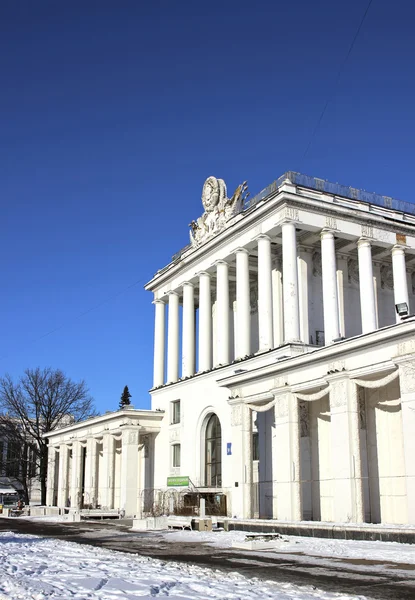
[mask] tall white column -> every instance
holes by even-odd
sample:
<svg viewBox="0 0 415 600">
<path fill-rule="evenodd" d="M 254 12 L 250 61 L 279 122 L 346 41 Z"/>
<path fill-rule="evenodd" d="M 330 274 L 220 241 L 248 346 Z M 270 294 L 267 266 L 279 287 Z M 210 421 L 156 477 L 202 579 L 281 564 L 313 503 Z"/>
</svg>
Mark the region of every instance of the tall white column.
<svg viewBox="0 0 415 600">
<path fill-rule="evenodd" d="M 358 242 L 358 254 L 359 276 L 360 297 L 362 328 L 362 333 L 368 333 L 376 329 L 376 315 L 375 294 L 373 280 L 373 272 L 371 250 L 371 246 L 369 240 L 362 238 Z"/>
<path fill-rule="evenodd" d="M 346 337 L 345 320 L 344 296 L 345 282 L 347 279 L 347 258 L 341 255 L 337 255 L 336 259 L 337 267 L 337 289 L 339 309 L 339 320 L 340 336 Z"/>
<path fill-rule="evenodd" d="M 100 482 L 101 503 L 104 508 L 112 509 L 114 506 L 114 477 L 115 455 L 115 439 L 109 432 L 103 435 L 103 473 L 102 482 Z"/>
<path fill-rule="evenodd" d="M 245 248 L 240 248 L 235 251 L 236 257 L 236 294 L 237 324 L 236 339 L 237 345 L 235 353 L 236 358 L 242 358 L 250 354 L 251 336 L 250 296 L 249 271 L 249 253 Z"/>
<path fill-rule="evenodd" d="M 169 292 L 168 319 L 168 344 L 167 367 L 167 382 L 170 383 L 177 381 L 179 377 L 179 295 L 175 292 Z"/>
<path fill-rule="evenodd" d="M 58 493 L 58 506 L 63 507 L 67 506 L 67 502 L 69 497 L 68 482 L 68 472 L 69 450 L 67 444 L 61 444 L 60 447 L 59 470 Z"/>
<path fill-rule="evenodd" d="M 271 260 L 271 242 L 269 236 L 263 235 L 258 238 L 258 314 L 259 336 L 259 351 L 265 351 L 273 348 L 273 318 L 272 295 L 272 277 L 271 273 L 272 269 Z"/>
<path fill-rule="evenodd" d="M 81 492 L 80 488 L 82 475 L 81 473 L 82 463 L 81 465 L 82 452 L 82 448 L 80 442 L 74 439 L 72 446 L 72 466 L 70 488 L 70 499 L 72 508 L 80 508 L 81 502 Z"/>
<path fill-rule="evenodd" d="M 123 428 L 122 437 L 121 471 L 120 484 L 120 502 L 121 506 L 125 511 L 125 515 L 129 517 L 134 516 L 137 511 L 139 501 L 140 491 L 138 487 L 139 475 L 138 447 L 139 439 L 139 427 L 129 428 Z"/>
<path fill-rule="evenodd" d="M 312 255 L 310 250 L 305 248 L 298 248 L 298 283 L 299 305 L 300 337 L 301 341 L 307 344 L 310 343 L 309 318 L 309 282 L 312 270 Z"/>
<path fill-rule="evenodd" d="M 252 415 L 252 410 L 245 405 L 242 405 L 242 419 L 243 441 L 243 463 L 245 466 L 245 475 L 243 499 L 243 504 L 244 518 L 253 519 L 253 438 Z"/>
<path fill-rule="evenodd" d="M 199 275 L 199 329 L 198 333 L 199 337 L 199 363 L 198 368 L 199 372 L 210 370 L 212 367 L 212 317 L 211 294 L 211 278 L 209 273 L 205 272 L 201 272 Z"/>
<path fill-rule="evenodd" d="M 406 303 L 408 307 L 408 313 L 410 308 L 409 301 L 406 271 L 405 255 L 404 248 L 401 246 L 397 245 L 392 248 L 392 263 L 393 273 L 394 299 L 395 305 L 399 303 Z M 396 314 L 396 322 L 400 323 L 400 318 L 398 314 Z"/>
<path fill-rule="evenodd" d="M 228 263 L 224 261 L 217 261 L 217 317 L 216 321 L 217 331 L 217 365 L 224 365 L 229 363 L 229 286 Z"/>
<path fill-rule="evenodd" d="M 399 380 L 401 396 L 402 426 L 402 440 L 404 453 L 405 469 L 405 475 L 407 506 L 407 522 L 412 524 L 415 523 L 415 438 L 414 434 L 415 426 L 415 361 L 402 359 L 399 363 Z"/>
<path fill-rule="evenodd" d="M 282 247 L 283 269 L 283 286 L 284 308 L 284 342 L 298 341 L 300 340 L 299 318 L 298 276 L 297 267 L 297 250 L 295 222 L 288 221 L 282 224 Z"/>
<path fill-rule="evenodd" d="M 283 305 L 283 296 L 282 269 L 280 261 L 279 259 L 275 261 L 272 272 L 272 290 L 273 312 L 273 333 L 274 347 L 277 347 L 283 344 L 284 338 L 284 328 Z"/>
<path fill-rule="evenodd" d="M 48 455 L 47 478 L 47 493 L 46 502 L 47 506 L 54 506 L 54 500 L 55 490 L 57 487 L 57 481 L 55 481 L 56 471 L 56 460 L 59 460 L 59 456 L 56 447 L 49 445 L 48 448 Z"/>
<path fill-rule="evenodd" d="M 195 319 L 194 296 L 194 287 L 192 283 L 187 282 L 183 284 L 183 323 L 182 346 L 182 377 L 188 377 L 194 375 L 195 371 Z"/>
<path fill-rule="evenodd" d="M 96 485 L 97 481 L 97 440 L 94 438 L 87 438 L 87 445 L 85 467 L 85 478 L 84 501 L 83 500 L 84 505 L 95 507 L 97 503 L 97 489 Z"/>
<path fill-rule="evenodd" d="M 335 243 L 333 231 L 323 231 L 321 235 L 322 278 L 323 300 L 324 328 L 325 336 L 325 345 L 332 344 L 334 339 L 340 338 L 339 308 L 337 290 L 337 277 L 336 266 Z"/>
<path fill-rule="evenodd" d="M 154 300 L 155 310 L 155 322 L 154 345 L 153 385 L 154 388 L 164 384 L 165 354 L 165 302 L 162 300 Z"/>
</svg>

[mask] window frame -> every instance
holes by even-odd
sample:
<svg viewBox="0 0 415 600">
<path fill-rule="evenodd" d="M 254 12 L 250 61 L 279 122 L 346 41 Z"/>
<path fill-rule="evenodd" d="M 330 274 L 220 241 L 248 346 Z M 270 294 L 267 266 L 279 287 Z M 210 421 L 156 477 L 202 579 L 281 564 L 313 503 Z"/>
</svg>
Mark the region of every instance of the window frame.
<svg viewBox="0 0 415 600">
<path fill-rule="evenodd" d="M 181 444 L 179 443 L 173 443 L 171 447 L 171 462 L 172 468 L 180 468 L 181 466 Z M 177 455 L 178 452 L 178 456 Z M 177 460 L 178 457 L 178 461 Z"/>
<path fill-rule="evenodd" d="M 181 403 L 180 399 L 172 401 L 171 402 L 171 425 L 176 425 L 180 423 L 181 421 Z M 177 414 L 178 411 L 178 416 Z"/>
</svg>

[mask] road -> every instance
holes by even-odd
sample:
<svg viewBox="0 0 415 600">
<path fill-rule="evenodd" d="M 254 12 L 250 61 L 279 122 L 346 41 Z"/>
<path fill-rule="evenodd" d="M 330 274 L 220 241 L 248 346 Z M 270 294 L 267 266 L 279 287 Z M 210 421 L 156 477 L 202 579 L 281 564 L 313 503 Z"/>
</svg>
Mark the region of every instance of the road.
<svg viewBox="0 0 415 600">
<path fill-rule="evenodd" d="M 372 599 L 387 600 L 415 600 L 415 565 L 407 564 L 390 564 L 369 560 L 310 557 L 302 553 L 278 554 L 276 550 L 271 554 L 227 548 L 214 548 L 198 541 L 194 543 L 175 541 L 171 542 L 158 532 L 131 532 L 132 521 L 85 521 L 78 523 L 54 523 L 15 518 L 0 518 L 0 531 L 11 531 L 48 537 L 161 559 L 196 564 L 200 566 L 227 571 L 237 571 L 245 576 L 312 586 L 328 591 L 365 596 Z"/>
</svg>

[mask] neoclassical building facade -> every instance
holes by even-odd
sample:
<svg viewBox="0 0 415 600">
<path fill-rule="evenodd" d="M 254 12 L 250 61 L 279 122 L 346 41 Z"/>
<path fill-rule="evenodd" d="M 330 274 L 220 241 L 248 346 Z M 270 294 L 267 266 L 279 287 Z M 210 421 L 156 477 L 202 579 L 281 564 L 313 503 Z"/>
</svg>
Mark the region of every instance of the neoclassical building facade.
<svg viewBox="0 0 415 600">
<path fill-rule="evenodd" d="M 415 321 L 413 317 L 415 278 L 415 207 L 410 204 L 289 171 L 249 201 L 245 182 L 228 198 L 224 181 L 209 176 L 202 191 L 203 215 L 191 223 L 190 244 L 173 257 L 172 262 L 157 272 L 145 288 L 152 293 L 155 313 L 154 374 L 150 411 L 119 411 L 51 434 L 49 503 L 62 505 L 66 498 L 99 498 L 99 505 L 125 509 L 127 514 L 141 513 L 146 489 L 150 495 L 167 490 L 169 484 L 185 484 L 230 516 L 245 518 L 415 524 Z M 126 431 L 138 431 L 136 438 Z"/>
<path fill-rule="evenodd" d="M 151 391 L 152 408 L 165 411 L 167 419 L 155 441 L 155 454 L 167 457 L 155 471 L 155 487 L 164 486 L 168 475 L 186 475 L 198 489 L 226 495 L 228 515 L 247 518 L 260 517 L 292 520 L 415 523 L 415 348 L 413 310 L 415 277 L 415 206 L 289 171 L 249 202 L 244 197 L 244 184 L 228 199 L 224 182 L 211 177 L 204 184 L 202 200 L 205 213 L 191 225 L 191 243 L 145 286 L 155 297 L 154 387 Z M 173 417 L 179 406 L 180 419 Z"/>
</svg>

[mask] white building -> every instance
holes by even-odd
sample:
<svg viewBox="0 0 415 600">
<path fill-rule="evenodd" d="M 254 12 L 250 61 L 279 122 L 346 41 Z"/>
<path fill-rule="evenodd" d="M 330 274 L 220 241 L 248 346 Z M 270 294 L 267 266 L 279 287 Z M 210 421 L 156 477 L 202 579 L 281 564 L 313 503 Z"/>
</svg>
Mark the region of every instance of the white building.
<svg viewBox="0 0 415 600">
<path fill-rule="evenodd" d="M 80 480 L 102 481 L 102 504 L 124 507 L 128 515 L 142 511 L 144 490 L 166 490 L 168 477 L 182 476 L 229 515 L 239 517 L 362 522 L 415 523 L 415 320 L 410 317 L 414 308 L 415 262 L 415 205 L 288 172 L 247 203 L 243 185 L 228 200 L 224 181 L 209 177 L 201 194 L 205 213 L 192 225 L 191 242 L 145 286 L 155 297 L 154 387 L 151 391 L 152 411 L 121 411 L 52 433 L 49 440 L 56 455 L 69 456 L 72 438 L 85 445 L 91 444 L 90 463 L 64 458 L 64 469 L 50 469 L 50 490 L 58 490 L 58 504 L 64 502 L 70 481 L 72 498 L 80 494 Z M 121 427 L 149 435 L 148 464 L 144 467 L 142 438 L 127 435 Z M 114 437 L 121 438 L 121 459 L 117 462 Z M 120 481 L 118 497 L 114 490 L 116 476 Z"/>
</svg>

